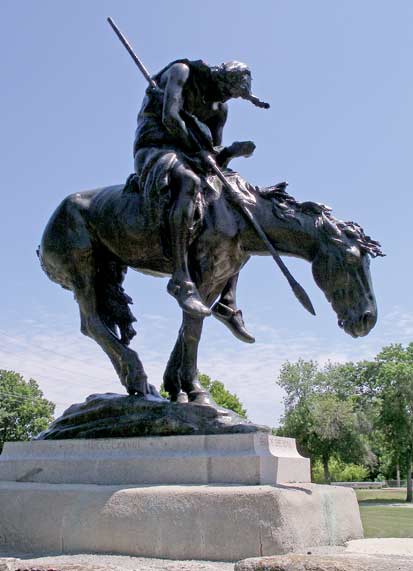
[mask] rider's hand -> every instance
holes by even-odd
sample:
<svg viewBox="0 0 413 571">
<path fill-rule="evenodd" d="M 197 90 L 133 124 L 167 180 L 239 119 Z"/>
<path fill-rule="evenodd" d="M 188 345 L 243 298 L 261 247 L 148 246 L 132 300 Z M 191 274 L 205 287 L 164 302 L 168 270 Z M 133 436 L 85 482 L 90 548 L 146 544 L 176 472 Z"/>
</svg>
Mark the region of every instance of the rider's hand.
<svg viewBox="0 0 413 571">
<path fill-rule="evenodd" d="M 211 160 L 213 160 L 213 159 L 210 152 L 206 150 L 202 150 L 198 152 L 197 151 L 197 156 L 201 161 L 204 165 L 210 166 L 211 164 Z"/>
<path fill-rule="evenodd" d="M 252 141 L 235 141 L 228 149 L 231 155 L 235 157 L 248 157 L 252 155 L 255 150 L 256 146 Z"/>
</svg>

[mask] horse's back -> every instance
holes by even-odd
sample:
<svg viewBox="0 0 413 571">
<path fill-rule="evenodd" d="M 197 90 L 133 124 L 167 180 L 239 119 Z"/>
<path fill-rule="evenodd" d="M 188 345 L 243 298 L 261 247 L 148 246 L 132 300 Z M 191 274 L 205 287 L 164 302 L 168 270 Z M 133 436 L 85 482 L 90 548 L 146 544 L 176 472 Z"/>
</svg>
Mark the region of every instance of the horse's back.
<svg viewBox="0 0 413 571">
<path fill-rule="evenodd" d="M 39 250 L 39 257 L 43 268 L 50 279 L 69 289 L 73 289 L 73 277 L 77 268 L 88 262 L 96 264 L 103 251 L 105 259 L 114 258 L 125 265 L 144 272 L 156 275 L 167 275 L 170 271 L 170 261 L 165 258 L 159 225 L 148 219 L 147 212 L 151 210 L 145 206 L 144 198 L 134 184 L 117 185 L 71 194 L 63 200 L 52 215 L 44 232 Z"/>
<path fill-rule="evenodd" d="M 71 247 L 84 247 L 90 241 L 89 232 L 85 231 L 87 222 L 90 218 L 91 205 L 98 195 L 107 189 L 97 189 L 70 194 L 64 198 L 50 217 L 43 234 L 40 248 L 42 252 L 51 252 L 64 250 L 70 244 Z"/>
</svg>

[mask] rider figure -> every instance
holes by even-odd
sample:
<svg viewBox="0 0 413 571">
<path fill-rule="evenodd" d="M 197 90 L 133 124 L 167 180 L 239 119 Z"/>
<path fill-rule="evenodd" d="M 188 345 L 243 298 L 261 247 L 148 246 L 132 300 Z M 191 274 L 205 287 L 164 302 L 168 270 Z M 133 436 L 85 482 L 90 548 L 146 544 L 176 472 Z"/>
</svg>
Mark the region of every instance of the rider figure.
<svg viewBox="0 0 413 571">
<path fill-rule="evenodd" d="M 233 157 L 250 156 L 256 147 L 251 141 L 234 143 L 229 147 L 220 147 L 228 110 L 227 101 L 232 98 L 245 98 L 260 107 L 269 107 L 251 94 L 251 74 L 247 66 L 239 62 L 229 62 L 213 68 L 202 61 L 193 61 L 181 59 L 171 63 L 153 77 L 158 88 L 148 88 L 139 114 L 134 145 L 135 168 L 142 189 L 148 182 L 162 188 L 168 185 L 172 190 L 174 198 L 169 218 L 173 264 L 173 273 L 167 287 L 169 293 L 176 298 L 183 310 L 194 316 L 204 317 L 210 315 L 211 311 L 203 302 L 189 273 L 187 252 L 194 219 L 196 198 L 202 187 L 201 179 L 207 172 L 202 152 L 210 151 L 219 166 L 226 166 Z M 240 310 L 236 308 L 235 293 L 238 275 L 234 275 L 227 283 L 219 301 L 212 309 L 214 316 L 224 322 L 237 337 L 246 342 L 254 342 L 254 338 L 246 331 Z M 205 151 L 200 152 L 199 141 Z M 191 135 L 195 131 L 197 142 Z"/>
</svg>

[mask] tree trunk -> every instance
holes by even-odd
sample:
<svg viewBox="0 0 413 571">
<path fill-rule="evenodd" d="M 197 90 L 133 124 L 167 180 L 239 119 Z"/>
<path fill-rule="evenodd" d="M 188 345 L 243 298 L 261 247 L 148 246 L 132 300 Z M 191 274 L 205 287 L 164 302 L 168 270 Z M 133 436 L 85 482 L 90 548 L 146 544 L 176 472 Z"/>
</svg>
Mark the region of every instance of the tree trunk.
<svg viewBox="0 0 413 571">
<path fill-rule="evenodd" d="M 329 458 L 328 456 L 324 456 L 322 460 L 324 473 L 324 479 L 326 484 L 330 484 L 331 482 L 331 478 L 329 468 L 328 462 L 329 464 Z"/>
<path fill-rule="evenodd" d="M 0 432 L 1 439 L 0 444 L 0 453 L 1 453 L 4 446 L 4 443 L 7 442 L 8 434 L 8 430 L 9 424 L 6 420 L 6 422 L 4 422 L 3 427 Z"/>
<path fill-rule="evenodd" d="M 396 475 L 397 487 L 400 488 L 401 486 L 400 466 L 397 462 L 396 469 Z"/>
<path fill-rule="evenodd" d="M 407 489 L 406 502 L 412 503 L 413 501 L 413 490 L 412 469 L 412 463 L 413 457 L 412 450 L 410 450 L 408 454 L 407 465 Z"/>
</svg>

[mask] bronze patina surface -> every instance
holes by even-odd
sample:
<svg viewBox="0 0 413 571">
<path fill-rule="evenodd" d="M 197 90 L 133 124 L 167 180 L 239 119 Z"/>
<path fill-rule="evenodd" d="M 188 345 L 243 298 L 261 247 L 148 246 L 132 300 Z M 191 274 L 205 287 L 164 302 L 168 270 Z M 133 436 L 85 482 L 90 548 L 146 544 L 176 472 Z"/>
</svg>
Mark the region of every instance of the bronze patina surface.
<svg viewBox="0 0 413 571">
<path fill-rule="evenodd" d="M 260 189 L 227 166 L 232 158 L 251 155 L 256 145 L 250 141 L 236 142 L 223 148 L 222 139 L 230 99 L 239 97 L 250 101 L 258 107 L 268 106 L 251 94 L 251 75 L 248 66 L 237 61 L 211 67 L 206 62 L 181 59 L 169 64 L 153 77 L 153 84 L 148 87 L 139 115 L 134 146 L 135 172 L 122 184 L 70 195 L 57 207 L 44 232 L 38 254 L 42 267 L 50 279 L 73 292 L 80 309 L 82 333 L 95 340 L 109 357 L 127 393 L 143 399 L 159 396 L 149 383 L 139 355 L 128 346 L 135 333 L 129 297 L 121 286 L 128 268 L 155 276 L 170 276 L 167 289 L 182 307 L 182 324 L 164 375 L 164 385 L 174 403 L 209 404 L 209 397 L 197 379 L 197 353 L 204 319 L 212 314 L 231 330 L 238 339 L 251 344 L 255 338 L 246 330 L 242 315 L 236 304 L 236 289 L 239 273 L 252 256 L 270 254 L 271 247 L 279 255 L 295 256 L 311 263 L 314 278 L 337 314 L 339 326 L 353 337 L 366 336 L 377 321 L 377 309 L 370 277 L 370 257 L 382 255 L 379 244 L 366 235 L 358 224 L 335 219 L 328 207 L 311 201 L 300 203 L 287 193 L 285 183 Z M 311 302 L 300 300 L 311 311 Z M 293 287 L 288 270 L 283 271 Z"/>
</svg>

